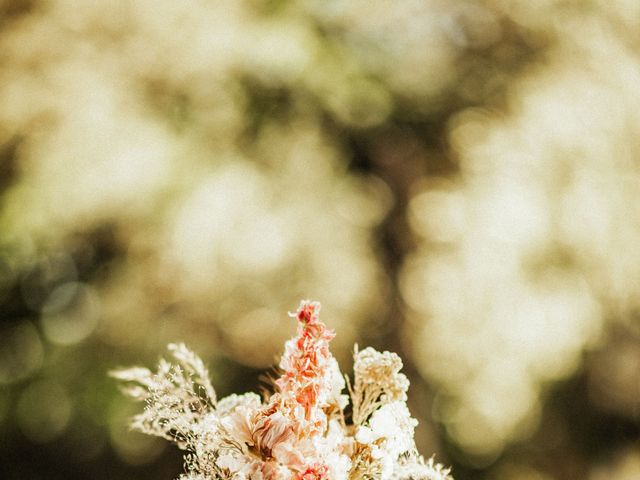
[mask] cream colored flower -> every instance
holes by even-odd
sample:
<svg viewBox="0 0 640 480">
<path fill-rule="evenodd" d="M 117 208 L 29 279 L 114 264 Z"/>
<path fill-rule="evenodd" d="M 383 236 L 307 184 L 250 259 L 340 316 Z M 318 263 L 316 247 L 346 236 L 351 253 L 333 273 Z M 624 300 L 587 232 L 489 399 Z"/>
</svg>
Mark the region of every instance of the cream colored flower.
<svg viewBox="0 0 640 480">
<path fill-rule="evenodd" d="M 397 354 L 386 351 L 381 353 L 370 347 L 368 347 L 363 350 L 356 353 L 354 360 L 354 375 L 357 383 L 359 382 L 364 385 L 374 385 L 382 389 L 387 397 L 387 401 L 406 401 L 406 393 L 409 386 L 409 382 L 406 376 L 400 372 L 403 366 L 401 358 Z"/>
</svg>

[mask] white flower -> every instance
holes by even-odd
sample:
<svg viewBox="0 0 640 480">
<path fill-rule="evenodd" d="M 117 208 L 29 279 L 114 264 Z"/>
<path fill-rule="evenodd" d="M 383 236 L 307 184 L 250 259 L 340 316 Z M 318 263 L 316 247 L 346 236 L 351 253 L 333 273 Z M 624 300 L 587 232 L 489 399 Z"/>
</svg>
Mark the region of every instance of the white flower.
<svg viewBox="0 0 640 480">
<path fill-rule="evenodd" d="M 217 463 L 222 469 L 227 469 L 233 474 L 240 473 L 246 467 L 248 462 L 246 457 L 235 452 L 228 451 L 218 456 Z"/>
<path fill-rule="evenodd" d="M 369 347 L 361 351 L 356 351 L 354 357 L 354 386 L 350 390 L 353 407 L 353 423 L 357 426 L 364 425 L 371 415 L 379 408 L 386 404 L 396 401 L 405 402 L 407 398 L 406 393 L 409 386 L 409 382 L 406 376 L 400 372 L 402 362 L 399 356 L 390 352 L 379 352 Z"/>
<path fill-rule="evenodd" d="M 406 401 L 406 393 L 409 386 L 409 382 L 406 376 L 400 372 L 403 366 L 401 358 L 396 354 L 392 352 L 379 352 L 369 346 L 363 350 L 356 353 L 354 360 L 354 375 L 356 379 L 356 384 L 359 382 L 365 385 L 372 384 L 382 389 L 387 396 L 389 401 L 399 400 Z"/>
<path fill-rule="evenodd" d="M 254 409 L 254 410 L 260 407 L 262 402 L 260 396 L 252 392 L 241 394 L 242 395 L 232 394 L 218 401 L 216 409 L 219 415 L 223 416 L 228 414 L 238 408 Z"/>
<path fill-rule="evenodd" d="M 414 430 L 418 423 L 417 420 L 413 419 L 405 403 L 397 401 L 383 406 L 374 413 L 370 421 L 370 425 L 373 432 L 376 437 L 385 439 L 385 449 L 389 455 L 396 457 L 414 448 Z"/>
<path fill-rule="evenodd" d="M 229 436 L 238 442 L 253 446 L 253 436 L 252 431 L 253 427 L 252 420 L 255 414 L 261 406 L 260 397 L 253 393 L 248 393 L 243 395 L 232 395 L 221 400 L 218 404 L 217 413 L 219 416 L 221 425 Z"/>
<path fill-rule="evenodd" d="M 414 437 L 414 430 L 418 422 L 412 418 L 405 403 L 398 401 L 384 405 L 373 413 L 368 426 L 360 426 L 355 435 L 356 441 L 369 446 L 371 457 L 378 462 L 381 471 L 380 476 L 381 480 L 390 479 L 400 455 L 415 449 Z"/>
<path fill-rule="evenodd" d="M 392 478 L 394 480 L 454 480 L 449 474 L 450 470 L 437 463 L 431 458 L 425 462 L 422 456 L 418 455 L 415 451 L 400 460 L 395 466 Z"/>
<path fill-rule="evenodd" d="M 328 372 L 330 386 L 331 388 L 328 402 L 336 404 L 342 411 L 348 404 L 349 400 L 349 396 L 342 393 L 346 385 L 345 380 L 339 368 L 337 360 L 332 356 L 329 361 Z"/>
<path fill-rule="evenodd" d="M 348 473 L 351 468 L 351 461 L 347 453 L 350 449 L 350 440 L 346 435 L 343 426 L 336 418 L 330 421 L 326 435 L 315 439 L 313 447 L 316 453 L 318 462 L 328 466 L 331 478 L 335 480 L 348 480 Z"/>
</svg>

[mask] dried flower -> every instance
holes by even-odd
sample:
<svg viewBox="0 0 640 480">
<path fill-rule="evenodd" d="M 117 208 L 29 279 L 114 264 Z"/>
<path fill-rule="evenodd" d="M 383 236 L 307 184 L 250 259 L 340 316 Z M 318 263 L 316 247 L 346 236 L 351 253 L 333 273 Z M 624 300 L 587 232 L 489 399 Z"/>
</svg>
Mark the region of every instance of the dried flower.
<svg viewBox="0 0 640 480">
<path fill-rule="evenodd" d="M 373 412 L 387 403 L 397 401 L 406 402 L 406 393 L 409 386 L 409 382 L 406 376 L 400 372 L 403 362 L 397 354 L 385 351 L 381 353 L 370 347 L 358 352 L 356 347 L 354 358 L 354 388 L 350 391 L 353 404 L 353 421 L 356 426 L 363 424 Z"/>
<path fill-rule="evenodd" d="M 367 348 L 355 354 L 353 389 L 348 386 L 353 410 L 351 422 L 347 422 L 344 412 L 350 397 L 343 394 L 345 382 L 337 364 L 329 349 L 329 343 L 335 334 L 319 320 L 320 303 L 303 301 L 294 316 L 298 322 L 298 335 L 287 342 L 279 365 L 282 373 L 275 383 L 276 390 L 264 403 L 257 394 L 231 395 L 218 401 L 203 362 L 183 345 L 169 345 L 175 364 L 161 359 L 156 373 L 140 367 L 116 371 L 111 374 L 124 383 L 123 392 L 132 398 L 146 403 L 145 411 L 132 419 L 132 427 L 142 432 L 171 440 L 188 452 L 185 456 L 186 473 L 179 480 L 451 480 L 448 470 L 430 460 L 425 461 L 416 451 L 413 435 L 417 421 L 412 418 L 406 405 L 407 379 L 401 372 L 402 362 L 396 354 Z"/>
</svg>

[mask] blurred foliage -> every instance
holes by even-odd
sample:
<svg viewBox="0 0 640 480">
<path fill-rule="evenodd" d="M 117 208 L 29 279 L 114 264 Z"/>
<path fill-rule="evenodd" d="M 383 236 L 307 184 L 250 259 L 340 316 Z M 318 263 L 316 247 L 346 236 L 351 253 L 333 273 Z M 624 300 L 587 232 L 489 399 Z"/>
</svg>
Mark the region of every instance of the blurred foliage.
<svg viewBox="0 0 640 480">
<path fill-rule="evenodd" d="M 412 381 L 411 408 L 421 422 L 417 435 L 422 449 L 453 465 L 457 480 L 628 480 L 640 477 L 640 185 L 640 3 L 630 0 L 411 0 L 401 1 L 292 0 L 75 2 L 67 0 L 8 0 L 0 3 L 0 475 L 5 479 L 174 478 L 181 468 L 178 454 L 126 430 L 125 420 L 135 407 L 120 396 L 105 372 L 116 366 L 155 361 L 169 341 L 184 341 L 209 361 L 220 395 L 260 388 L 254 377 L 267 370 L 294 328 L 285 314 L 303 298 L 319 299 L 324 305 L 323 316 L 337 332 L 335 355 L 348 368 L 352 343 L 399 351 Z"/>
</svg>

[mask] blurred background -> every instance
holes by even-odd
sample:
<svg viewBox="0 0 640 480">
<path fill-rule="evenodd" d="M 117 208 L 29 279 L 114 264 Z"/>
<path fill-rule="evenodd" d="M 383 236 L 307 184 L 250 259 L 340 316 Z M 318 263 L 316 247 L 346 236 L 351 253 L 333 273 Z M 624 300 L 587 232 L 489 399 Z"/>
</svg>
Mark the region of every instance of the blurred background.
<svg viewBox="0 0 640 480">
<path fill-rule="evenodd" d="M 0 2 L 0 473 L 1 479 L 173 479 L 182 471 L 181 453 L 161 442 L 127 431 L 127 418 L 140 408 L 122 397 L 106 371 L 123 365 L 154 365 L 169 341 L 184 341 L 208 362 L 219 395 L 254 390 L 296 328 L 286 314 L 304 297 L 323 302 L 323 319 L 338 332 L 333 347 L 344 371 L 350 371 L 353 342 L 399 352 L 411 379 L 410 408 L 420 422 L 416 435 L 421 451 L 453 466 L 456 480 L 636 480 L 640 478 L 640 4 L 634 0 L 233 0 L 124 0 L 105 2 L 62 0 L 4 0 Z"/>
</svg>

